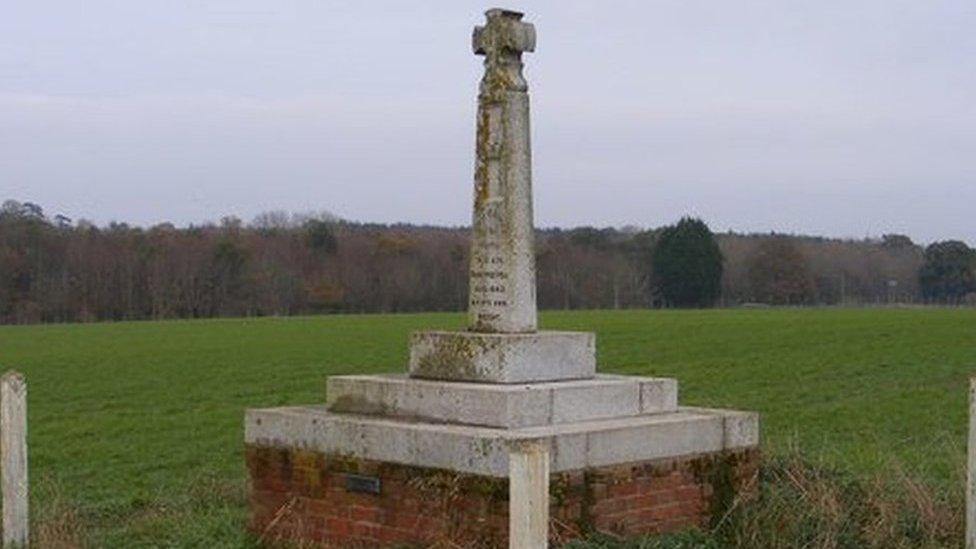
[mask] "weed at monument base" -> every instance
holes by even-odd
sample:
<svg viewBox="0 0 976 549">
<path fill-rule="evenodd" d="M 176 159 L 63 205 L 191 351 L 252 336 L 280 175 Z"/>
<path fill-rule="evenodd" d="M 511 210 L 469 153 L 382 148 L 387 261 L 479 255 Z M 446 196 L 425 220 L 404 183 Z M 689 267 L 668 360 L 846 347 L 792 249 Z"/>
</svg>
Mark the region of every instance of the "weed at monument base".
<svg viewBox="0 0 976 549">
<path fill-rule="evenodd" d="M 622 540 L 598 534 L 586 540 L 566 544 L 565 549 L 601 549 L 782 548 L 862 548 L 893 549 L 962 547 L 964 527 L 962 480 L 952 485 L 960 489 L 940 488 L 918 480 L 895 463 L 873 476 L 858 476 L 812 463 L 798 453 L 768 459 L 761 467 L 756 489 L 743 498 L 735 500 L 729 512 L 711 530 L 694 530 L 672 535 Z"/>
</svg>

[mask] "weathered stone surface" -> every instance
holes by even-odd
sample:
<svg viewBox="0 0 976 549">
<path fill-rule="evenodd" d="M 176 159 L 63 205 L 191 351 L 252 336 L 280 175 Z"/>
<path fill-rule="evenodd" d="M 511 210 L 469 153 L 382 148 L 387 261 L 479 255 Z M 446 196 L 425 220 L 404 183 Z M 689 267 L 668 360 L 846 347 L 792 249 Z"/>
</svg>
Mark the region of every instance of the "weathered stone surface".
<svg viewBox="0 0 976 549">
<path fill-rule="evenodd" d="M 437 422 L 512 428 L 631 416 L 677 410 L 677 383 L 670 379 L 607 375 L 597 375 L 594 379 L 526 384 L 494 384 L 440 381 L 417 379 L 395 374 L 371 376 L 367 375 L 335 376 L 328 378 L 327 403 L 330 411 L 407 418 Z"/>
<path fill-rule="evenodd" d="M 641 413 L 656 413 L 664 411 L 672 411 L 676 409 L 678 405 L 678 380 L 671 378 L 639 378 L 641 381 Z"/>
<path fill-rule="evenodd" d="M 412 377 L 434 379 L 499 383 L 521 383 L 592 378 L 596 372 L 595 349 L 595 334 L 587 332 L 568 332 L 546 331 L 523 334 L 491 334 L 487 333 L 426 331 L 414 333 L 410 341 L 409 372 Z"/>
<path fill-rule="evenodd" d="M 536 439 L 549 442 L 553 473 L 632 462 L 710 453 L 726 449 L 726 412 L 714 410 L 699 411 L 691 407 L 677 412 L 519 429 L 506 429 L 417 422 L 328 412 L 325 407 L 284 407 L 280 408 L 248 410 L 245 420 L 245 441 L 249 444 L 288 448 L 303 448 L 325 453 L 505 478 L 508 473 L 508 453 L 512 443 Z M 738 448 L 758 446 L 758 429 L 749 428 L 738 430 L 740 435 L 735 441 Z M 757 415 L 740 418 L 747 422 L 758 422 Z"/>
<path fill-rule="evenodd" d="M 680 408 L 681 409 L 693 410 L 699 413 L 711 413 L 723 417 L 723 426 L 724 446 L 730 449 L 751 447 L 759 438 L 759 414 L 754 412 L 704 408 Z"/>
<path fill-rule="evenodd" d="M 469 292 L 469 329 L 480 332 L 515 333 L 534 332 L 537 326 L 536 287 L 531 181 L 531 158 L 529 134 L 529 102 L 526 82 L 522 74 L 521 52 L 534 50 L 535 42 L 534 26 L 521 22 L 522 14 L 507 10 L 493 9 L 486 12 L 487 24 L 474 28 L 473 43 L 475 53 L 485 56 L 485 73 L 480 85 L 477 120 L 475 177 Z"/>
</svg>

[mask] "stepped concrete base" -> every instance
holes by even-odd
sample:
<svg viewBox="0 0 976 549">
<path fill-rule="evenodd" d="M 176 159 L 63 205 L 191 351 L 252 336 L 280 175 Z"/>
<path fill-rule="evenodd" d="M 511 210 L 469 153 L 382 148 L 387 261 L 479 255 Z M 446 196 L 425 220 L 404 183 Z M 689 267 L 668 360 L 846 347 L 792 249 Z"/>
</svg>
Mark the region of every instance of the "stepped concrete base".
<svg viewBox="0 0 976 549">
<path fill-rule="evenodd" d="M 360 414 L 492 427 L 515 428 L 634 416 L 677 411 L 678 385 L 675 379 L 608 375 L 597 375 L 594 379 L 526 384 L 494 384 L 438 381 L 415 379 L 402 375 L 370 375 L 333 376 L 328 379 L 327 407 L 331 412 Z"/>
<path fill-rule="evenodd" d="M 503 478 L 508 475 L 508 451 L 513 442 L 536 440 L 550 444 L 551 472 L 573 471 L 631 462 L 688 456 L 755 447 L 758 443 L 758 417 L 755 413 L 687 408 L 670 413 L 513 429 L 506 429 L 409 421 L 378 417 L 331 413 L 324 407 L 285 407 L 247 410 L 245 420 L 245 442 L 250 445 L 306 449 L 325 454 Z"/>
<path fill-rule="evenodd" d="M 409 369 L 410 377 L 456 381 L 470 381 L 488 383 L 522 383 L 593 378 L 596 372 L 595 347 L 595 334 L 587 332 L 540 331 L 533 333 L 493 333 L 429 331 L 413 333 L 410 341 Z"/>
</svg>

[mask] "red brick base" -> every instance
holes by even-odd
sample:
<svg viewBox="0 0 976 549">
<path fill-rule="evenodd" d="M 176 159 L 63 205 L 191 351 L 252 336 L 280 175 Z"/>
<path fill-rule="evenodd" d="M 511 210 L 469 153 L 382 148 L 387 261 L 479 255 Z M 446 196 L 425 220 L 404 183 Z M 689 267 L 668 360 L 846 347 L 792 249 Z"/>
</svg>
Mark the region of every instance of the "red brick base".
<svg viewBox="0 0 976 549">
<path fill-rule="evenodd" d="M 403 544 L 455 547 L 507 547 L 508 507 L 508 480 L 320 454 L 304 450 L 248 445 L 246 457 L 250 478 L 251 531 L 265 541 L 300 540 L 332 545 L 367 547 Z M 626 535 L 673 531 L 706 524 L 729 504 L 732 497 L 754 477 L 759 458 L 757 449 L 628 464 L 552 475 L 550 486 L 550 537 L 555 543 L 595 531 Z M 380 478 L 380 494 L 347 491 L 349 474 Z"/>
</svg>

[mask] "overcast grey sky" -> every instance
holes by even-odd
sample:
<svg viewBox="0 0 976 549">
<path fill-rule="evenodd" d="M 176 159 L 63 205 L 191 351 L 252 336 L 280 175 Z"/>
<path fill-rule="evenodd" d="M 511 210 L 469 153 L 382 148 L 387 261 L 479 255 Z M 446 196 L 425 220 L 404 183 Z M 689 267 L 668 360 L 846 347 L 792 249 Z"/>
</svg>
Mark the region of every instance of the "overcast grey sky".
<svg viewBox="0 0 976 549">
<path fill-rule="evenodd" d="M 470 51 L 470 31 L 491 5 L 467 1 L 355 2 L 241 0 L 194 2 L 16 0 L 5 5 L 0 22 L 0 197 L 39 202 L 50 212 L 95 220 L 187 224 L 233 214 L 247 220 L 263 210 L 328 210 L 353 220 L 468 224 L 470 215 L 475 97 L 482 61 Z M 922 242 L 954 237 L 976 244 L 976 3 L 972 0 L 786 1 L 782 0 L 587 2 L 559 0 L 501 4 L 524 12 L 538 30 L 537 52 L 525 55 L 533 110 L 534 177 L 537 226 L 662 225 L 689 213 L 703 217 L 715 230 L 774 231 L 857 237 L 900 231 Z"/>
</svg>

